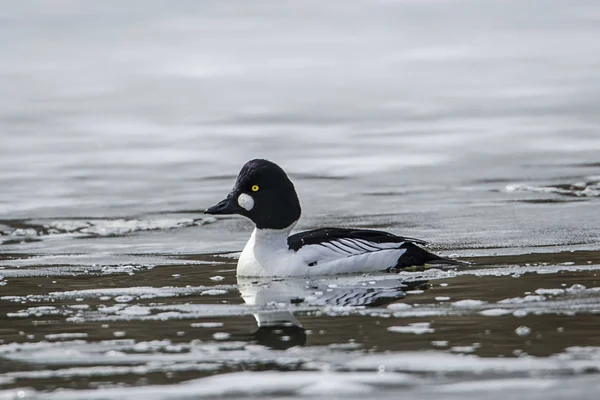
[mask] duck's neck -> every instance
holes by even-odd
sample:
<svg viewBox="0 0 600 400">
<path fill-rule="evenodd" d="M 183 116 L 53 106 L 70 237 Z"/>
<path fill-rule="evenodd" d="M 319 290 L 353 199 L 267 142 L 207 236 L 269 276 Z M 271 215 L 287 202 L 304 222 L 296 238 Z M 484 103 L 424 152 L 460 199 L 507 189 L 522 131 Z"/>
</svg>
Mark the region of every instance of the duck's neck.
<svg viewBox="0 0 600 400">
<path fill-rule="evenodd" d="M 276 248 L 288 248 L 288 244 L 287 240 L 289 235 L 291 231 L 294 227 L 298 221 L 295 221 L 287 227 L 282 229 L 263 229 L 255 228 L 252 234 L 251 239 L 255 246 L 261 247 Z"/>
</svg>

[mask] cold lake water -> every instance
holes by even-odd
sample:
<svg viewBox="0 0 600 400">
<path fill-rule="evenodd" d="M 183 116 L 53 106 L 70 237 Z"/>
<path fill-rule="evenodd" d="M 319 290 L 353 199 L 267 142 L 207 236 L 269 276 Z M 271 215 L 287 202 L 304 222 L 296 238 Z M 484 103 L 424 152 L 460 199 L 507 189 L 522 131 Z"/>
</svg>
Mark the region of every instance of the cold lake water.
<svg viewBox="0 0 600 400">
<path fill-rule="evenodd" d="M 600 33 L 600 6 L 597 1 L 522 0 L 240 1 L 91 1 L 0 1 L 0 399 L 342 398 L 501 399 L 597 399 L 600 386 Z M 458 268 L 402 271 L 398 274 L 282 279 L 236 279 L 236 258 L 252 231 L 252 223 L 240 217 L 211 217 L 201 212 L 227 195 L 242 164 L 257 156 L 271 159 L 288 171 L 300 195 L 304 214 L 296 230 L 333 226 L 372 228 L 429 241 L 431 251 L 472 263 Z"/>
</svg>

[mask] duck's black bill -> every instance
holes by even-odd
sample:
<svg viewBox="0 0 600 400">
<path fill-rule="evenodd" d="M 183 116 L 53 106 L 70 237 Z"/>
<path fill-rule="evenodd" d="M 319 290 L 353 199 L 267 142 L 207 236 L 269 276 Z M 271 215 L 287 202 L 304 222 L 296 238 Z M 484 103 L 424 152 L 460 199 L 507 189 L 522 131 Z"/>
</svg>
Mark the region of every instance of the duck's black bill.
<svg viewBox="0 0 600 400">
<path fill-rule="evenodd" d="M 221 201 L 217 204 L 203 211 L 207 214 L 219 215 L 234 214 L 240 214 L 243 210 L 237 203 L 235 196 L 230 195 L 225 199 Z"/>
</svg>

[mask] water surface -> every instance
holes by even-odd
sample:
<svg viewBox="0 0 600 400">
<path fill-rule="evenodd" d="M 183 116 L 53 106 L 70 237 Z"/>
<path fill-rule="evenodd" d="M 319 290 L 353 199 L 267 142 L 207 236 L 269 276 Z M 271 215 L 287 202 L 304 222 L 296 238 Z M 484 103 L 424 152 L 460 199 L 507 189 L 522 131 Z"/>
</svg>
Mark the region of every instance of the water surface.
<svg viewBox="0 0 600 400">
<path fill-rule="evenodd" d="M 600 10 L 594 1 L 397 1 L 213 2 L 52 2 L 0 2 L 0 171 L 0 398 L 164 398 L 232 396 L 359 397 L 397 398 L 398 392 L 430 398 L 503 398 L 514 393 L 531 398 L 596 398 L 600 365 L 599 336 L 600 198 Z M 301 197 L 304 214 L 298 230 L 329 226 L 375 228 L 430 241 L 433 251 L 474 263 L 456 270 L 408 271 L 393 275 L 237 282 L 235 261 L 252 228 L 249 222 L 237 217 L 212 218 L 200 212 L 225 196 L 243 162 L 258 157 L 273 159 L 289 172 Z"/>
</svg>

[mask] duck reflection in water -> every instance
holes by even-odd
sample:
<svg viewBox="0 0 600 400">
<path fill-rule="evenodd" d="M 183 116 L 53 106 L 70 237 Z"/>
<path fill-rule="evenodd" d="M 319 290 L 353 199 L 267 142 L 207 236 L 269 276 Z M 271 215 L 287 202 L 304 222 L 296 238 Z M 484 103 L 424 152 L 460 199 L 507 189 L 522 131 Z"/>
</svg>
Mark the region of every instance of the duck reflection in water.
<svg viewBox="0 0 600 400">
<path fill-rule="evenodd" d="M 249 338 L 259 344 L 275 349 L 283 350 L 296 346 L 302 346 L 306 344 L 307 337 L 305 329 L 293 314 L 304 313 L 317 310 L 322 307 L 376 307 L 385 306 L 404 298 L 407 290 L 427 288 L 427 281 L 409 282 L 402 282 L 397 279 L 374 279 L 374 277 L 337 277 L 323 278 L 286 278 L 246 278 L 238 277 L 238 287 L 245 304 L 261 308 L 261 310 L 253 314 L 259 327 Z"/>
</svg>

